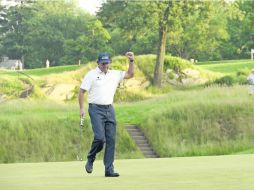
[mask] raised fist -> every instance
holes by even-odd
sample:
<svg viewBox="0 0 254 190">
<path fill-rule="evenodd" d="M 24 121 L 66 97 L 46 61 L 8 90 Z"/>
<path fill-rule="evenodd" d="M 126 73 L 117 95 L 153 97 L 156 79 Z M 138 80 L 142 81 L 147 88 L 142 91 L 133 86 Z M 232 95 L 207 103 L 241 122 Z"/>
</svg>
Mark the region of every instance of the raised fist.
<svg viewBox="0 0 254 190">
<path fill-rule="evenodd" d="M 127 52 L 126 55 L 128 57 L 129 61 L 133 61 L 134 59 L 134 53 L 132 52 Z"/>
</svg>

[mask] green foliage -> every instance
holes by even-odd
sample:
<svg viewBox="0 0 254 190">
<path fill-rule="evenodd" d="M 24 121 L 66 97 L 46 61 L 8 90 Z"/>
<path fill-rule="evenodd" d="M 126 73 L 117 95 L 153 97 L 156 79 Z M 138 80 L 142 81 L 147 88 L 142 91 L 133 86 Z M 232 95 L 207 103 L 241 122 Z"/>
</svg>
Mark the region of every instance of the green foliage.
<svg viewBox="0 0 254 190">
<path fill-rule="evenodd" d="M 158 94 L 165 94 L 171 92 L 173 90 L 171 86 L 169 85 L 165 85 L 167 86 L 160 87 L 160 88 L 155 86 L 151 86 L 147 87 L 147 88 L 146 90 L 151 93 L 155 95 Z"/>
<path fill-rule="evenodd" d="M 153 55 L 149 54 L 151 55 L 143 55 L 136 57 L 136 59 L 137 67 L 142 71 L 149 81 L 152 81 L 153 77 L 154 65 L 155 65 L 156 57 L 157 56 Z"/>
<path fill-rule="evenodd" d="M 5 81 L 2 77 L 2 80 L 0 82 L 0 94 L 4 94 L 13 98 L 14 97 L 19 97 L 21 91 L 25 88 L 25 84 L 19 80 L 17 79 L 10 80 L 10 79 L 5 78 Z"/>
<path fill-rule="evenodd" d="M 117 89 L 116 93 L 114 97 L 114 102 L 133 102 L 140 101 L 146 99 L 148 98 L 146 97 L 145 93 L 135 91 L 133 92 L 129 90 L 121 89 Z"/>
<path fill-rule="evenodd" d="M 52 65 L 63 65 L 76 64 L 80 61 L 83 63 L 89 61 L 95 60 L 99 52 L 103 52 L 107 51 L 114 55 L 122 55 L 127 51 L 131 50 L 140 55 L 145 54 L 156 54 L 160 43 L 162 44 L 160 34 L 163 30 L 167 36 L 165 40 L 166 53 L 188 59 L 192 58 L 200 60 L 211 60 L 245 58 L 250 58 L 250 49 L 253 48 L 253 1 L 247 1 L 239 0 L 231 2 L 221 1 L 108 1 L 103 4 L 96 17 L 89 14 L 77 6 L 77 0 L 60 0 L 56 1 L 23 1 L 16 6 L 6 7 L 0 6 L 0 54 L 8 56 L 12 59 L 21 59 L 24 63 L 26 68 L 31 68 L 44 67 L 47 58 Z"/>
<path fill-rule="evenodd" d="M 237 83 L 243 85 L 247 84 L 247 77 L 251 72 L 251 70 L 254 66 L 254 62 L 251 60 L 230 60 L 226 61 L 219 61 L 207 62 L 203 62 L 199 63 L 200 67 L 209 70 L 217 72 L 227 76 L 218 77 L 215 83 L 220 84 L 229 84 Z M 214 80 L 209 81 L 206 85 L 210 85 L 214 83 Z"/>
<path fill-rule="evenodd" d="M 220 78 L 215 80 L 214 83 L 222 86 L 224 85 L 228 86 L 232 86 L 234 82 L 234 80 L 232 76 L 227 76 L 229 75 L 225 76 L 224 76 Z"/>
<path fill-rule="evenodd" d="M 250 70 L 248 68 L 244 68 L 239 70 L 238 70 L 236 74 L 236 79 L 237 83 L 243 85 L 248 84 L 247 78 L 250 73 Z"/>
<path fill-rule="evenodd" d="M 107 43 L 110 38 L 110 36 L 106 29 L 104 29 L 100 21 L 85 12 L 77 6 L 76 1 L 68 1 L 61 0 L 57 1 L 35 1 L 31 3 L 24 2 L 20 5 L 6 9 L 3 15 L 3 23 L 6 22 L 1 29 L 0 39 L 2 48 L 0 50 L 0 54 L 9 56 L 12 59 L 22 59 L 25 65 L 25 68 L 33 68 L 44 67 L 47 58 L 50 62 L 51 66 L 69 64 L 76 64 L 80 61 L 85 62 L 96 59 L 97 54 L 101 51 L 111 51 L 111 50 Z"/>
<path fill-rule="evenodd" d="M 47 68 L 32 69 L 28 70 L 26 70 L 22 71 L 26 74 L 34 76 L 43 76 L 53 74 L 61 73 L 70 71 L 74 71 L 79 69 L 83 66 L 81 65 L 82 66 L 76 65 L 67 65 L 65 66 L 58 66 Z"/>
<path fill-rule="evenodd" d="M 243 76 L 247 77 L 250 73 L 250 70 L 247 68 L 242 68 L 244 69 L 239 69 L 241 70 L 237 71 L 236 75 L 239 76 Z"/>
<path fill-rule="evenodd" d="M 124 123 L 130 123 L 140 125 L 157 152 L 163 157 L 172 156 L 210 155 L 221 154 L 230 154 L 247 150 L 253 148 L 253 119 L 252 114 L 254 110 L 253 97 L 249 97 L 246 89 L 242 86 L 234 86 L 232 87 L 219 87 L 201 88 L 193 90 L 183 91 L 169 91 L 169 94 L 151 99 L 137 102 L 115 104 L 117 121 L 118 121 L 116 153 L 117 158 L 138 158 L 143 157 L 123 127 Z M 59 104 L 49 101 L 37 100 L 36 101 L 24 100 L 10 101 L 0 105 L 1 112 L 0 119 L 0 162 L 4 163 L 19 162 L 60 161 L 75 160 L 77 155 L 79 139 L 79 115 L 77 106 L 77 102 L 70 104 Z M 82 139 L 82 153 L 84 157 L 89 149 L 92 138 L 92 130 L 86 114 L 86 121 Z M 104 157 L 101 152 L 99 158 Z"/>
<path fill-rule="evenodd" d="M 75 106 L 62 105 L 47 101 L 28 101 L 30 100 L 23 101 L 19 100 L 0 105 L 1 112 L 0 119 L 0 163 L 23 162 L 33 162 L 56 161 L 62 161 L 75 160 L 78 152 L 80 131 L 79 124 L 78 113 Z M 117 150 L 116 152 L 117 158 L 132 158 L 142 157 L 142 156 L 135 145 L 121 125 L 118 125 L 117 136 Z M 84 157 L 89 149 L 93 136 L 91 127 L 88 120 L 86 120 L 81 141 L 82 153 Z M 104 157 L 100 153 L 99 158 Z"/>
<path fill-rule="evenodd" d="M 254 61 L 250 60 L 229 60 L 227 61 L 223 61 L 211 62 L 199 63 L 201 68 L 209 70 L 214 72 L 218 72 L 224 74 L 229 74 L 233 75 L 237 72 L 244 68 L 248 68 L 250 71 L 253 67 L 254 69 Z"/>
<path fill-rule="evenodd" d="M 179 94 L 178 100 L 175 100 L 173 96 L 169 96 L 172 98 L 164 101 L 164 107 L 161 109 L 155 109 L 147 115 L 147 119 L 141 124 L 143 130 L 149 138 L 149 142 L 154 146 L 156 151 L 163 157 L 180 156 L 214 155 L 227 154 L 232 154 L 232 153 L 250 149 L 253 147 L 253 117 L 251 116 L 254 110 L 254 105 L 251 99 L 248 98 L 246 91 L 241 90 L 238 88 L 224 88 L 214 87 L 208 89 L 191 93 L 186 91 Z M 246 95 L 242 95 L 244 91 Z M 240 92 L 240 96 L 236 94 Z"/>
<path fill-rule="evenodd" d="M 228 27 L 228 32 L 231 36 L 231 40 L 229 41 L 224 42 L 218 50 L 220 51 L 223 57 L 224 58 L 239 59 L 243 59 L 250 58 L 250 52 L 253 47 L 254 43 L 254 30 L 253 23 L 254 15 L 253 11 L 254 3 L 253 1 L 237 0 L 238 1 L 234 1 L 233 6 L 238 8 L 238 14 L 233 14 L 234 16 L 229 20 Z"/>
<path fill-rule="evenodd" d="M 220 59 L 225 56 L 218 50 L 227 45 L 228 41 L 234 43 L 234 40 L 230 38 L 228 27 L 228 23 L 231 18 L 237 18 L 241 14 L 236 4 L 234 3 L 226 3 L 223 1 L 141 1 L 143 2 L 135 1 L 126 2 L 124 1 L 109 1 L 111 2 L 104 3 L 98 14 L 104 25 L 108 29 L 112 35 L 112 45 L 117 55 L 131 49 L 140 54 L 156 53 L 159 46 L 159 31 L 162 31 L 162 24 L 168 27 L 165 31 L 168 35 L 166 46 L 172 55 L 178 56 L 189 59 L 193 58 L 201 60 Z M 169 5 L 169 12 L 167 12 L 167 5 Z M 249 9 L 247 14 L 251 14 Z M 239 19 L 237 26 L 239 26 Z M 229 48 L 233 46 L 230 44 Z"/>
<path fill-rule="evenodd" d="M 89 23 L 87 27 L 87 31 L 82 32 L 85 34 L 80 35 L 76 40 L 70 39 L 66 40 L 64 46 L 65 50 L 65 54 L 61 61 L 62 62 L 66 64 L 76 62 L 81 59 L 81 61 L 85 62 L 93 60 L 95 60 L 100 52 L 105 52 L 103 51 L 111 52 L 111 50 L 107 45 L 107 43 L 111 37 L 110 36 L 106 29 L 103 28 L 102 23 L 98 20 L 94 20 L 96 21 L 89 21 L 92 23 Z"/>
<path fill-rule="evenodd" d="M 247 77 L 243 76 L 245 75 L 239 75 L 241 76 L 237 76 L 235 80 L 238 84 L 243 85 L 244 85 L 248 84 Z"/>
<path fill-rule="evenodd" d="M 189 68 L 193 68 L 193 63 L 192 65 L 189 61 L 179 58 L 180 57 L 166 56 L 165 59 L 164 63 L 165 69 L 165 70 L 168 69 L 172 69 L 176 72 L 178 73 L 179 72 L 183 70 L 184 69 Z"/>
<path fill-rule="evenodd" d="M 152 81 L 153 77 L 155 61 L 156 61 L 156 56 L 154 55 L 143 55 L 141 56 L 137 56 L 136 59 L 137 65 L 140 70 L 144 73 L 148 80 Z M 166 55 L 165 57 L 164 64 L 164 71 L 168 70 L 166 69 L 171 69 L 176 73 L 182 72 L 183 69 L 190 68 L 194 68 L 193 63 L 192 65 L 189 61 L 179 58 L 180 57 L 175 57 L 170 55 Z"/>
</svg>

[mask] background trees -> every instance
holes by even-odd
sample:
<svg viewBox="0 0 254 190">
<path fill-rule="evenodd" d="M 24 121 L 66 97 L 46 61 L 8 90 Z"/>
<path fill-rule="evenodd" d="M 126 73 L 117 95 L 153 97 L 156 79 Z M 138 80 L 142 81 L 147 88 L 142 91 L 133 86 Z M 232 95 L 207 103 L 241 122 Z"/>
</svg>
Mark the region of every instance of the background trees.
<svg viewBox="0 0 254 190">
<path fill-rule="evenodd" d="M 68 1 L 60 0 L 58 1 L 37 1 L 30 3 L 22 3 L 4 10 L 4 17 L 2 18 L 1 43 L 2 47 L 0 51 L 0 55 L 5 55 L 13 59 L 22 59 L 26 68 L 30 68 L 43 67 L 47 59 L 51 62 L 51 65 L 76 64 L 79 60 L 84 61 L 94 60 L 100 51 L 104 51 L 111 50 L 107 43 L 110 38 L 110 36 L 104 28 L 99 20 L 80 9 L 74 1 Z"/>
<path fill-rule="evenodd" d="M 149 49 L 153 52 L 157 49 L 157 58 L 154 70 L 154 84 L 160 86 L 161 84 L 165 52 L 188 59 L 192 57 L 196 59 L 208 59 L 212 56 L 216 58 L 215 49 L 218 48 L 222 40 L 226 40 L 228 38 L 227 27 L 228 11 L 231 4 L 226 3 L 223 1 L 177 1 L 171 0 L 173 1 L 144 1 L 140 2 L 132 1 L 111 1 L 107 3 L 104 3 L 98 15 L 104 24 L 110 31 L 115 32 L 115 28 L 122 28 L 118 32 L 122 33 L 122 40 L 127 39 L 127 43 L 135 49 L 138 52 L 142 53 L 142 47 L 157 47 Z M 151 40 L 149 45 L 145 44 L 150 41 L 143 39 L 153 38 L 155 40 Z M 139 50 L 134 44 L 139 41 Z M 143 44 L 140 40 L 144 40 Z"/>
<path fill-rule="evenodd" d="M 130 0 L 120 1 L 112 0 L 103 3 L 101 9 L 94 17 L 78 7 L 76 0 L 38 1 L 27 1 L 23 0 L 15 6 L 8 7 L 0 6 L 0 56 L 7 56 L 13 59 L 22 59 L 26 68 L 43 67 L 48 58 L 52 65 L 75 64 L 79 61 L 84 62 L 96 59 L 98 52 L 107 51 L 114 55 L 123 54 L 130 49 L 137 54 L 156 54 L 158 55 L 155 73 L 154 83 L 159 85 L 163 69 L 163 54 L 170 54 L 188 59 L 208 60 L 249 58 L 250 50 L 254 45 L 254 17 L 253 13 L 254 5 L 253 1 L 249 1 L 237 0 L 229 3 L 223 0 L 217 1 L 203 1 L 199 0 L 193 1 L 186 0 L 180 1 L 134 1 Z"/>
</svg>

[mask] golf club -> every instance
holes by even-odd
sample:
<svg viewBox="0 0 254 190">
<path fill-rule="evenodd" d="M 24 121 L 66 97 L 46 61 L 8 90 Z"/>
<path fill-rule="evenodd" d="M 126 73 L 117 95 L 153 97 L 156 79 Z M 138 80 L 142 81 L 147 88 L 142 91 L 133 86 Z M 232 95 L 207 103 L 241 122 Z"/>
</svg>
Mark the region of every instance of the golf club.
<svg viewBox="0 0 254 190">
<path fill-rule="evenodd" d="M 84 123 L 84 117 L 81 117 L 80 122 L 80 136 L 78 146 L 78 150 L 77 159 L 78 161 L 82 161 L 84 159 L 82 159 L 81 144 L 82 138 L 82 134 Z"/>
</svg>

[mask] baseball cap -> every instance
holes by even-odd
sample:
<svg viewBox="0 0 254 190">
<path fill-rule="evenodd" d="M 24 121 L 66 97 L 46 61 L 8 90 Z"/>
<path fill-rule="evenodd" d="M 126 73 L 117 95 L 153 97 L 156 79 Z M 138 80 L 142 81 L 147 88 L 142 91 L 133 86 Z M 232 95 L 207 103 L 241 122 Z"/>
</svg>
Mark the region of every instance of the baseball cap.
<svg viewBox="0 0 254 190">
<path fill-rule="evenodd" d="M 110 55 L 107 53 L 100 53 L 98 57 L 98 61 L 96 62 L 99 64 L 103 63 L 107 63 L 107 64 L 111 62 Z"/>
</svg>

